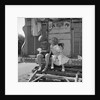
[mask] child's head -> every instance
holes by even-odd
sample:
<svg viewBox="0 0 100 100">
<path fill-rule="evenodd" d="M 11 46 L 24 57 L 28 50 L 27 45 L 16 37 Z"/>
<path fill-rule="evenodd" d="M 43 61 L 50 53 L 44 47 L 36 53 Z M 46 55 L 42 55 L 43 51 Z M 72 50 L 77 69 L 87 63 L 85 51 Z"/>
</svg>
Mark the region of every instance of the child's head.
<svg viewBox="0 0 100 100">
<path fill-rule="evenodd" d="M 52 46 L 53 45 L 57 45 L 59 42 L 59 40 L 55 37 L 53 37 L 51 41 Z"/>
</svg>

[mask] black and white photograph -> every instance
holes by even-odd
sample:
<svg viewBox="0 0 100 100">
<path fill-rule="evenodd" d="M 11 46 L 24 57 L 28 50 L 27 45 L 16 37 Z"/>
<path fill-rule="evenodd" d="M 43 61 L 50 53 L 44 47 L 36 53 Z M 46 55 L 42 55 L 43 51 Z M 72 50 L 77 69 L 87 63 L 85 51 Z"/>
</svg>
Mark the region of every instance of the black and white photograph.
<svg viewBox="0 0 100 100">
<path fill-rule="evenodd" d="M 19 17 L 18 19 L 17 17 L 18 24 L 17 22 L 18 34 L 18 82 L 82 82 L 82 18 L 23 18 Z"/>
<path fill-rule="evenodd" d="M 95 89 L 95 55 L 94 50 L 95 52 L 95 38 L 95 6 L 93 5 L 37 5 L 16 5 L 12 6 L 7 4 L 5 7 L 5 37 L 6 41 L 5 42 L 6 46 L 5 53 L 6 57 L 5 61 L 5 94 L 11 95 L 10 94 L 17 95 L 15 94 L 24 95 L 91 95 L 95 95 Z"/>
</svg>

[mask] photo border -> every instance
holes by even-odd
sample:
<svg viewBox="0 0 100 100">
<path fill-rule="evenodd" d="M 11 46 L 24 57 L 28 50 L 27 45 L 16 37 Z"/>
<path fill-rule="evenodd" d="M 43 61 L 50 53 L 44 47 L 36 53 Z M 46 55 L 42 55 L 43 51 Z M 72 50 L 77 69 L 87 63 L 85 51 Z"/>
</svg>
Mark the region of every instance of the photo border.
<svg viewBox="0 0 100 100">
<path fill-rule="evenodd" d="M 6 31 L 6 36 L 8 31 Z M 5 70 L 7 71 L 6 69 Z M 5 24 L 5 25 L 7 25 Z M 16 42 L 16 43 L 18 43 Z M 5 68 L 7 68 L 5 67 Z M 7 82 L 5 81 L 5 82 Z M 5 14 L 6 15 L 6 14 Z M 6 21 L 7 21 L 7 20 Z M 6 85 L 7 85 L 7 84 Z"/>
</svg>

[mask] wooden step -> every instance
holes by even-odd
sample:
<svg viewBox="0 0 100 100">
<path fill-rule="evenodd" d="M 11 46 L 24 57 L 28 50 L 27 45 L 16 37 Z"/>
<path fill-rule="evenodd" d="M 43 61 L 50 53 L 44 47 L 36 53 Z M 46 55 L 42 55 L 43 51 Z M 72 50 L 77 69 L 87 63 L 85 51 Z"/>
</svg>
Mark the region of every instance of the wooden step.
<svg viewBox="0 0 100 100">
<path fill-rule="evenodd" d="M 47 71 L 44 73 L 49 74 L 56 75 L 69 77 L 76 77 L 76 74 L 78 73 L 72 72 L 68 72 L 64 71 L 66 72 L 55 71 L 51 70 L 53 71 Z M 80 72 L 79 77 L 82 78 L 82 73 L 81 74 Z"/>
</svg>

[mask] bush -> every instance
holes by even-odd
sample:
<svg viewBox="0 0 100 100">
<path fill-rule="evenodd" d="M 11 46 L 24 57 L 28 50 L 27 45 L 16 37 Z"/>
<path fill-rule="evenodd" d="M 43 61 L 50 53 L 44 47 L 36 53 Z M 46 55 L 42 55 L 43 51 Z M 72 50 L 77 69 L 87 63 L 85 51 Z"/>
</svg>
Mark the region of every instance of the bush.
<svg viewBox="0 0 100 100">
<path fill-rule="evenodd" d="M 18 34 L 18 55 L 21 56 L 21 48 L 23 44 L 25 39 L 24 36 L 23 36 L 20 34 Z"/>
</svg>

